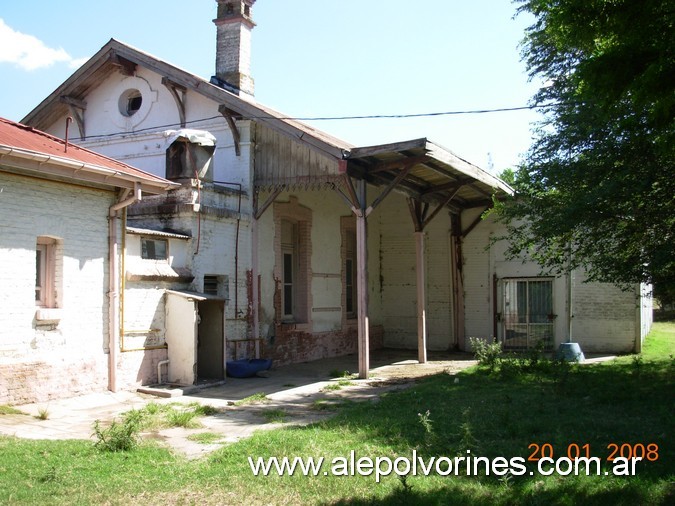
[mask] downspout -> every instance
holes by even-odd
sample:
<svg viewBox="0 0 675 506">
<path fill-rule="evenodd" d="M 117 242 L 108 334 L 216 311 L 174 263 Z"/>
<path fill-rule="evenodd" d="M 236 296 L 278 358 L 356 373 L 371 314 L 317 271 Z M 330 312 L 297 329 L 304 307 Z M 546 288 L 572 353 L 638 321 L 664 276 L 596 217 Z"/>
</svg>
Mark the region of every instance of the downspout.
<svg viewBox="0 0 675 506">
<path fill-rule="evenodd" d="M 643 300 L 643 292 L 641 284 L 637 284 L 637 303 L 635 323 L 635 332 L 634 353 L 638 354 L 642 354 L 642 330 L 643 314 L 642 310 Z"/>
<path fill-rule="evenodd" d="M 109 332 L 109 357 L 108 370 L 109 376 L 108 389 L 113 392 L 117 392 L 117 379 L 116 375 L 119 346 L 120 315 L 119 310 L 119 289 L 120 279 L 118 265 L 117 223 L 118 211 L 142 199 L 141 185 L 135 181 L 133 195 L 125 199 L 110 206 L 108 219 L 109 225 Z"/>
<path fill-rule="evenodd" d="M 568 287 L 568 316 L 567 343 L 573 343 L 573 298 L 573 280 L 572 269 L 570 269 L 568 273 L 567 281 Z"/>
</svg>

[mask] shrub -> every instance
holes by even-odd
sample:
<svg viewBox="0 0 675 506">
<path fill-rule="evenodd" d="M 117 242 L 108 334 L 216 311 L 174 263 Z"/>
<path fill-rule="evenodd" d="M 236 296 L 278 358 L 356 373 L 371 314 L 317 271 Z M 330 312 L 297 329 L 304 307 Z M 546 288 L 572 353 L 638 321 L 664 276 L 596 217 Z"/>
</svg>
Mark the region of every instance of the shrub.
<svg viewBox="0 0 675 506">
<path fill-rule="evenodd" d="M 96 420 L 94 424 L 94 434 L 97 439 L 93 446 L 102 451 L 116 452 L 133 450 L 138 444 L 138 434 L 140 430 L 142 421 L 142 412 L 134 410 L 126 414 L 122 422 L 113 421 L 109 427 L 105 428 L 101 427 L 99 420 Z"/>
<path fill-rule="evenodd" d="M 478 361 L 480 365 L 487 366 L 491 372 L 493 371 L 497 365 L 498 359 L 502 352 L 502 346 L 500 342 L 489 342 L 486 340 L 478 338 L 470 337 L 469 341 L 475 357 Z"/>
</svg>

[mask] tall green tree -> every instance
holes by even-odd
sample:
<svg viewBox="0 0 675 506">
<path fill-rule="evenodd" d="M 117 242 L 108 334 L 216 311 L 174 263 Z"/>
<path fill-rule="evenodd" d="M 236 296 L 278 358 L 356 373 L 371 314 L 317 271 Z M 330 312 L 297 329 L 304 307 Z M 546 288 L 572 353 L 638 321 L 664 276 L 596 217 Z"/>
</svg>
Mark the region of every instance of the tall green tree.
<svg viewBox="0 0 675 506">
<path fill-rule="evenodd" d="M 663 284 L 675 284 L 675 172 L 674 168 L 675 128 L 675 60 L 673 24 L 675 17 L 675 2 L 669 0 L 515 0 L 520 14 L 534 14 L 534 23 L 526 30 L 522 54 L 531 77 L 545 83 L 533 99 L 534 105 L 543 107 L 545 117 L 535 132 L 535 140 L 523 164 L 515 173 L 516 198 L 497 206 L 499 215 L 507 224 L 511 256 L 517 256 L 525 250 L 551 272 L 562 273 L 569 268 L 585 267 L 591 279 L 626 284 L 640 282 Z"/>
</svg>

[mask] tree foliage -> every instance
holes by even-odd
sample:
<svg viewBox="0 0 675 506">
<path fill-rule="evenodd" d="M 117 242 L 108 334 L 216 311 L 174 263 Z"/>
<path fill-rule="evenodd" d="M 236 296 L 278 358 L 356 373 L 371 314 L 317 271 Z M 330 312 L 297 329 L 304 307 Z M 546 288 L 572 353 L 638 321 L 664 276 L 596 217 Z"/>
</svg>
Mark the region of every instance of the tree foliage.
<svg viewBox="0 0 675 506">
<path fill-rule="evenodd" d="M 638 282 L 669 284 L 675 283 L 675 181 L 674 158 L 675 64 L 673 24 L 675 4 L 670 0 L 516 0 L 520 12 L 534 14 L 535 20 L 526 32 L 521 52 L 531 77 L 546 83 L 532 99 L 536 105 L 545 106 L 545 116 L 535 132 L 535 140 L 524 163 L 513 175 L 517 197 L 498 206 L 499 216 L 507 225 L 511 256 L 526 251 L 550 271 L 560 273 L 569 268 L 585 267 L 591 279 L 626 284 Z"/>
</svg>

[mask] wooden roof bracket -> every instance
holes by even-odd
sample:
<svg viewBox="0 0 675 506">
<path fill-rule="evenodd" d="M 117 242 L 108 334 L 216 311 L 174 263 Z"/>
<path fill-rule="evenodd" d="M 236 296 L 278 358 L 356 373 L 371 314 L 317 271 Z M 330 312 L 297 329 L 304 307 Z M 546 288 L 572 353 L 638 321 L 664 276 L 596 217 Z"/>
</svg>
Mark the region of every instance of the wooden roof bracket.
<svg viewBox="0 0 675 506">
<path fill-rule="evenodd" d="M 259 220 L 264 213 L 274 201 L 279 194 L 285 189 L 285 184 L 275 188 L 262 205 L 263 206 L 258 206 L 257 191 L 254 191 L 253 216 L 255 220 Z"/>
<path fill-rule="evenodd" d="M 218 109 L 218 110 L 225 118 L 232 133 L 234 144 L 236 156 L 240 156 L 241 153 L 240 148 L 240 135 L 239 131 L 236 126 L 235 121 L 233 116 L 234 112 L 228 108 L 225 104 L 221 104 Z"/>
<path fill-rule="evenodd" d="M 410 197 L 407 199 L 416 232 L 424 231 L 427 225 L 438 215 L 440 211 L 446 207 L 459 191 L 460 187 L 455 190 L 455 192 L 450 195 L 443 201 L 437 204 L 436 208 L 428 215 L 429 204 Z"/>
<path fill-rule="evenodd" d="M 133 76 L 136 70 L 137 64 L 125 58 L 114 52 L 110 56 L 110 60 L 113 64 L 119 68 L 122 73 L 127 76 Z"/>
<path fill-rule="evenodd" d="M 341 196 L 347 205 L 349 207 L 350 207 L 354 214 L 357 214 L 357 210 L 354 204 L 351 200 L 349 196 L 338 186 L 334 183 L 331 183 L 331 188 L 332 186 L 333 190 L 337 192 L 339 196 Z"/>
<path fill-rule="evenodd" d="M 165 77 L 163 77 L 161 81 L 163 85 L 167 88 L 173 97 L 176 103 L 178 110 L 180 120 L 180 124 L 181 128 L 185 128 L 186 124 L 185 99 L 187 91 L 186 87 L 176 83 L 172 81 Z"/>
<path fill-rule="evenodd" d="M 473 221 L 465 230 L 462 230 L 461 234 L 461 238 L 464 239 L 482 220 L 483 215 L 486 211 L 492 207 L 492 205 L 489 205 L 485 207 L 485 208 Z"/>
<path fill-rule="evenodd" d="M 421 208 L 421 201 L 418 200 L 411 197 L 406 198 L 411 217 L 413 221 L 415 232 L 419 232 L 423 231 L 422 219 L 421 218 L 423 212 Z"/>
<path fill-rule="evenodd" d="M 66 96 L 61 96 L 60 101 L 68 106 L 71 114 L 75 120 L 77 124 L 79 132 L 81 138 L 84 139 L 86 135 L 85 132 L 84 111 L 86 110 L 87 103 L 85 101 Z"/>
<path fill-rule="evenodd" d="M 345 172 L 343 177 L 348 194 L 348 199 L 351 203 L 353 209 L 362 209 L 351 177 Z"/>
<path fill-rule="evenodd" d="M 432 221 L 434 217 L 436 217 L 441 210 L 446 207 L 455 196 L 459 190 L 458 188 L 454 193 L 448 196 L 443 202 L 439 203 L 432 213 L 428 217 L 424 216 L 424 219 L 422 223 L 422 230 Z M 425 214 L 426 215 L 426 211 Z"/>
<path fill-rule="evenodd" d="M 387 187 L 366 210 L 366 216 L 368 216 L 388 195 L 407 175 L 410 171 L 413 165 L 411 164 L 406 167 L 391 181 Z"/>
</svg>

